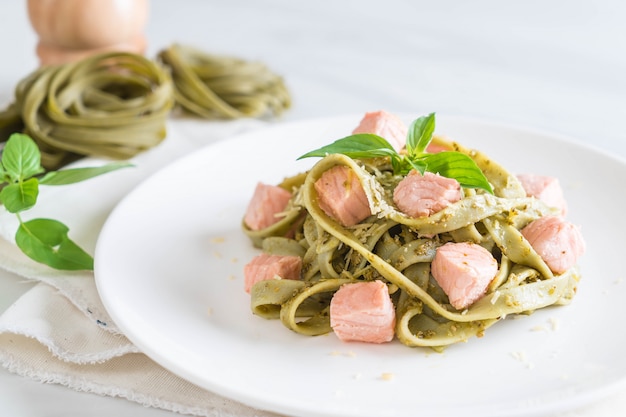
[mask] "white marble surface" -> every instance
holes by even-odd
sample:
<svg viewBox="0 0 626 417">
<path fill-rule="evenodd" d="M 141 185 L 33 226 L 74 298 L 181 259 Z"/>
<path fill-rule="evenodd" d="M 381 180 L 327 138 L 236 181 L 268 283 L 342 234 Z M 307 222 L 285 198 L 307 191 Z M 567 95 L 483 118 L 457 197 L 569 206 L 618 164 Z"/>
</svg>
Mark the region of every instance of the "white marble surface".
<svg viewBox="0 0 626 417">
<path fill-rule="evenodd" d="M 281 122 L 379 109 L 418 114 L 430 111 L 476 117 L 551 131 L 569 136 L 626 158 L 626 24 L 626 3 L 619 0 L 500 1 L 496 0 L 462 1 L 447 0 L 429 1 L 331 1 L 297 2 L 282 0 L 152 0 L 148 30 L 149 56 L 174 42 L 194 45 L 208 51 L 261 60 L 285 77 L 294 97 L 294 105 Z M 8 416 L 101 416 L 166 417 L 174 414 L 142 407 L 124 400 L 99 397 L 24 379 L 0 369 L 0 414 Z M 0 8 L 0 103 L 9 102 L 15 84 L 38 64 L 34 53 L 36 37 L 29 24 L 24 0 L 3 2 Z M 626 388 L 593 405 L 568 411 L 558 416 L 594 417 L 626 415 Z M 30 286 L 16 277 L 0 271 L 0 312 Z"/>
</svg>

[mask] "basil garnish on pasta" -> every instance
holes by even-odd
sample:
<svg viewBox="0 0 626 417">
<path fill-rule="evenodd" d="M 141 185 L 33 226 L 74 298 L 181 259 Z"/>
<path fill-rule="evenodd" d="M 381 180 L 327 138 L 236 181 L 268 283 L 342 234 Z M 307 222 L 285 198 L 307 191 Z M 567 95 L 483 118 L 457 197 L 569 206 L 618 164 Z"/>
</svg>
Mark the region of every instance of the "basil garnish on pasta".
<svg viewBox="0 0 626 417">
<path fill-rule="evenodd" d="M 331 154 L 342 154 L 354 159 L 363 159 L 381 157 L 389 157 L 395 174 L 400 175 L 407 175 L 413 168 L 422 174 L 426 172 L 438 173 L 443 176 L 457 180 L 463 188 L 479 188 L 493 195 L 493 189 L 480 168 L 468 155 L 455 151 L 446 151 L 435 153 L 430 153 L 426 150 L 432 139 L 435 126 L 435 113 L 420 117 L 412 122 L 408 130 L 405 153 L 398 153 L 386 139 L 377 135 L 364 133 L 354 134 L 337 140 L 330 144 L 306 153 L 297 159 L 312 157 L 324 157 Z"/>
</svg>

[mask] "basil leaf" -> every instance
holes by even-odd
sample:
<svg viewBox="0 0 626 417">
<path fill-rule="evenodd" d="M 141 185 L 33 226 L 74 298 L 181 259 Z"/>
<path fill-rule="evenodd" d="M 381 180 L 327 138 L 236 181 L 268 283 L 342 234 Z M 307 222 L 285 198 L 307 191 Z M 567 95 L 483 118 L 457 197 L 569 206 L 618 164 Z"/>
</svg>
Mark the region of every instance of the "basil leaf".
<svg viewBox="0 0 626 417">
<path fill-rule="evenodd" d="M 58 171 L 53 171 L 46 174 L 39 182 L 43 185 L 64 185 L 76 183 L 110 172 L 123 168 L 134 166 L 129 163 L 113 163 L 97 167 L 79 168 L 69 169 Z"/>
<path fill-rule="evenodd" d="M 413 169 L 417 170 L 422 176 L 427 169 L 428 168 L 426 163 L 422 160 L 414 160 L 407 158 L 408 165 L 407 168 L 400 173 L 405 176 Z"/>
<path fill-rule="evenodd" d="M 11 178 L 11 177 L 4 169 L 1 163 L 0 164 L 0 185 L 4 183 L 10 183 L 12 179 Z"/>
<path fill-rule="evenodd" d="M 31 178 L 25 181 L 10 184 L 2 188 L 0 192 L 0 200 L 4 205 L 7 211 L 11 213 L 17 213 L 29 209 L 34 206 L 37 200 L 39 190 L 37 178 Z"/>
<path fill-rule="evenodd" d="M 369 158 L 390 156 L 397 157 L 397 153 L 389 142 L 380 136 L 373 134 L 356 134 L 339 139 L 332 143 L 323 147 L 309 152 L 297 158 L 298 160 L 309 157 L 324 157 L 329 154 L 342 154 L 352 158 Z"/>
<path fill-rule="evenodd" d="M 15 237 L 17 245 L 27 256 L 36 261 L 47 265 L 53 268 L 61 270 L 93 270 L 93 258 L 68 237 L 69 228 L 62 223 L 55 220 L 47 219 L 36 219 L 20 224 Z"/>
<path fill-rule="evenodd" d="M 42 173 L 44 170 L 41 164 L 41 154 L 35 142 L 27 135 L 15 133 L 11 135 L 6 143 L 2 152 L 2 156 L 1 160 L 5 173 L 9 177 L 10 181 L 16 182 L 33 176 Z"/>
<path fill-rule="evenodd" d="M 426 154 L 420 158 L 427 166 L 426 170 L 430 172 L 437 173 L 445 177 L 456 179 L 463 188 L 479 188 L 493 194 L 493 190 L 483 173 L 473 160 L 468 156 L 462 153 L 454 151 L 446 151 L 432 154 Z"/>
<path fill-rule="evenodd" d="M 414 156 L 424 152 L 424 151 L 432 139 L 432 135 L 435 128 L 435 113 L 430 113 L 429 115 L 420 117 L 412 122 L 408 130 L 406 146 L 409 156 Z"/>
</svg>

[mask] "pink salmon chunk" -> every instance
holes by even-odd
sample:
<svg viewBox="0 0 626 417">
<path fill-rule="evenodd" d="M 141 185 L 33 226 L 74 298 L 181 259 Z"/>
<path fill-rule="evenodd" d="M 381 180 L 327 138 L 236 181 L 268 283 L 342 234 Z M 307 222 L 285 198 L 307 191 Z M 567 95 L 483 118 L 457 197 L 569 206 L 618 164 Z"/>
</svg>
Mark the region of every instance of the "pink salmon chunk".
<svg viewBox="0 0 626 417">
<path fill-rule="evenodd" d="M 244 285 L 245 291 L 249 293 L 253 285 L 260 281 L 274 279 L 286 279 L 299 280 L 302 267 L 302 260 L 299 256 L 273 255 L 263 253 L 253 258 L 249 263 L 244 266 Z"/>
<path fill-rule="evenodd" d="M 567 212 L 567 203 L 564 197 L 563 191 L 561 187 L 558 179 L 550 176 L 537 175 L 533 174 L 518 174 L 517 176 L 528 196 L 534 197 L 542 201 L 551 207 L 559 209 L 562 216 L 565 216 Z"/>
<path fill-rule="evenodd" d="M 351 168 L 343 165 L 337 165 L 324 172 L 315 183 L 314 186 L 318 194 L 318 203 L 321 209 L 329 216 L 335 219 L 344 226 L 353 226 L 371 215 L 371 211 L 367 197 L 360 181 L 358 177 Z"/>
<path fill-rule="evenodd" d="M 458 310 L 462 310 L 468 307 L 484 295 L 489 284 L 497 273 L 498 269 L 497 261 L 489 251 L 477 244 L 466 242 L 455 243 L 450 241 L 437 249 L 435 257 L 431 265 L 431 273 L 439 285 L 448 296 L 451 305 Z"/>
<path fill-rule="evenodd" d="M 423 176 L 416 170 L 412 170 L 406 177 L 399 182 L 394 191 L 393 198 L 394 202 L 399 210 L 411 217 L 415 218 L 428 216 L 441 210 L 453 203 L 458 201 L 462 198 L 460 184 L 454 179 L 447 178 L 437 174 L 425 172 Z"/>
<path fill-rule="evenodd" d="M 365 133 L 375 134 L 387 140 L 396 151 L 400 151 L 405 146 L 408 128 L 401 119 L 394 115 L 381 110 L 382 111 L 370 112 L 366 113 L 357 127 L 353 130 L 352 134 Z"/>
<path fill-rule="evenodd" d="M 250 201 L 245 214 L 244 219 L 245 224 L 252 230 L 262 230 L 272 225 L 280 220 L 278 214 L 284 211 L 291 196 L 290 192 L 280 187 L 272 185 L 264 184 L 259 182 L 256 187 L 253 195 Z"/>
<path fill-rule="evenodd" d="M 382 343 L 391 341 L 394 337 L 395 321 L 395 308 L 389 294 L 387 286 L 381 281 L 376 281 L 351 283 L 342 285 L 334 294 L 330 304 L 330 321 L 334 332 L 341 341 L 356 341 L 372 343 Z"/>
<path fill-rule="evenodd" d="M 544 260 L 552 272 L 556 274 L 562 274 L 576 264 L 580 256 L 584 254 L 586 247 L 583 237 L 578 227 L 566 221 L 560 216 L 545 216 L 533 221 L 521 230 L 522 234 L 541 258 Z"/>
</svg>

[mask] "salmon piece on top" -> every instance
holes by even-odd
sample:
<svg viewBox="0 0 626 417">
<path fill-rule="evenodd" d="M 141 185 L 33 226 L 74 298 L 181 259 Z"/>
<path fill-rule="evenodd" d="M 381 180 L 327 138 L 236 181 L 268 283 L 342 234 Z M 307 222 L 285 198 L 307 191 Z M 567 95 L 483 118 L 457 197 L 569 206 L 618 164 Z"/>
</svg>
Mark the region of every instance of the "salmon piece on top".
<svg viewBox="0 0 626 417">
<path fill-rule="evenodd" d="M 280 220 L 278 214 L 284 211 L 291 196 L 290 192 L 278 186 L 270 185 L 262 183 L 258 183 L 255 189 L 253 196 L 248 205 L 244 218 L 245 224 L 252 230 L 261 230 L 272 225 Z"/>
<path fill-rule="evenodd" d="M 550 176 L 537 175 L 533 174 L 518 174 L 517 177 L 520 181 L 527 195 L 534 197 L 542 201 L 551 207 L 559 209 L 562 216 L 565 216 L 567 212 L 567 203 L 564 197 L 563 192 L 558 179 Z"/>
<path fill-rule="evenodd" d="M 583 255 L 586 249 L 586 245 L 579 228 L 563 219 L 561 216 L 545 216 L 533 221 L 521 230 L 522 234 L 541 258 L 544 260 L 552 272 L 556 274 L 562 274 L 576 264 L 580 256 Z"/>
<path fill-rule="evenodd" d="M 408 128 L 401 119 L 394 115 L 381 110 L 382 111 L 370 112 L 366 113 L 357 127 L 353 130 L 352 134 L 365 133 L 375 134 L 387 140 L 397 152 L 405 147 L 408 130 Z"/>
<path fill-rule="evenodd" d="M 272 255 L 264 253 L 253 258 L 249 263 L 244 266 L 244 290 L 249 293 L 253 285 L 260 281 L 274 279 L 288 279 L 299 280 L 302 267 L 302 260 L 299 256 L 277 255 Z"/>
<path fill-rule="evenodd" d="M 321 209 L 329 216 L 335 219 L 344 226 L 353 226 L 371 215 L 370 205 L 362 185 L 356 173 L 349 167 L 342 165 L 336 165 L 323 173 L 318 180 L 314 183 L 314 187 L 318 195 L 318 203 Z"/>
<path fill-rule="evenodd" d="M 387 285 L 378 279 L 377 281 L 351 283 L 342 285 L 334 294 L 330 304 L 330 316 L 331 326 L 339 339 L 343 341 L 356 341 L 374 343 L 382 343 L 393 340 L 396 319 L 394 306 L 389 294 Z"/>
<path fill-rule="evenodd" d="M 438 248 L 431 265 L 431 273 L 439 285 L 448 296 L 451 305 L 459 311 L 468 307 L 484 295 L 488 286 L 498 271 L 498 265 L 496 260 L 490 252 L 478 244 L 463 242 L 456 243 L 452 242 L 445 244 Z"/>
<path fill-rule="evenodd" d="M 412 170 L 406 177 L 399 182 L 394 191 L 393 200 L 399 210 L 411 217 L 423 217 L 431 215 L 460 200 L 462 196 L 459 182 L 453 179 L 429 172 L 425 172 L 423 176 L 417 170 Z"/>
</svg>

